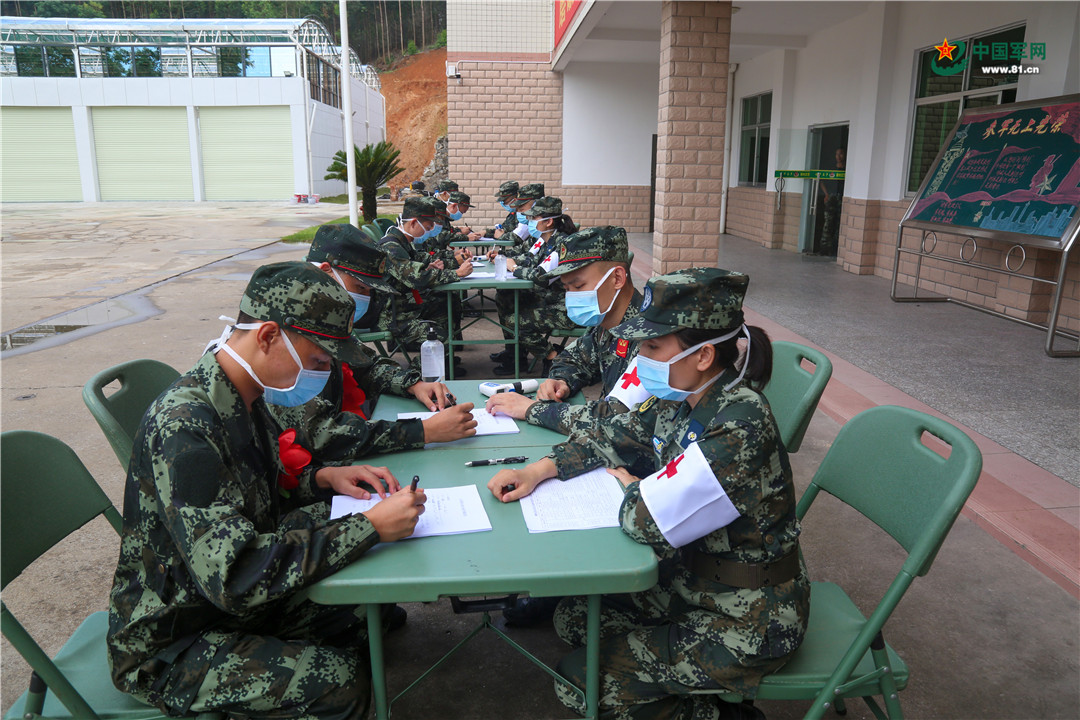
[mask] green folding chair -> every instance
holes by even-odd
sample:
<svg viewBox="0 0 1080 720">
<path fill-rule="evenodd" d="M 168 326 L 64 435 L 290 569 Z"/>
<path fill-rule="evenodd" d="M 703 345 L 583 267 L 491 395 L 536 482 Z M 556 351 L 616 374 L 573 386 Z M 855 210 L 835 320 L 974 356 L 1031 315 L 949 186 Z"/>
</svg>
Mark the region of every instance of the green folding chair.
<svg viewBox="0 0 1080 720">
<path fill-rule="evenodd" d="M 380 230 L 378 226 L 373 223 L 369 223 L 362 226 L 360 229 L 365 235 L 369 239 L 376 243 L 380 242 L 383 237 L 386 234 Z"/>
<path fill-rule="evenodd" d="M 797 452 L 823 392 L 832 374 L 832 363 L 823 353 L 800 344 L 784 341 L 773 341 L 772 345 L 773 353 L 773 368 L 770 380 L 763 390 L 777 423 L 784 444 L 789 453 Z M 801 365 L 804 359 L 815 367 L 812 373 Z"/>
<path fill-rule="evenodd" d="M 877 718 L 903 718 L 897 693 L 908 685 L 909 667 L 883 639 L 882 628 L 915 578 L 926 573 L 976 483 L 982 467 L 982 455 L 973 441 L 953 425 L 918 411 L 896 406 L 878 406 L 859 413 L 842 427 L 797 507 L 797 516 L 802 520 L 821 490 L 851 506 L 897 541 L 908 554 L 901 568 L 868 619 L 864 616 L 841 587 L 829 582 L 812 582 L 808 631 L 802 644 L 788 663 L 777 672 L 764 677 L 756 698 L 764 700 L 813 700 L 804 718 L 820 718 L 831 707 L 841 714 L 845 713 L 844 699 L 862 697 Z M 882 709 L 873 696 L 881 695 L 886 708 Z M 723 694 L 730 702 L 742 699 L 733 694 Z"/>
<path fill-rule="evenodd" d="M 130 461 L 135 434 L 147 409 L 155 399 L 179 377 L 180 373 L 165 363 L 148 359 L 140 359 L 123 363 L 99 372 L 87 381 L 83 389 L 83 400 L 105 435 L 125 471 Z M 106 397 L 105 387 L 115 381 L 120 381 L 120 388 Z"/>
<path fill-rule="evenodd" d="M 377 218 L 373 221 L 380 231 L 380 239 L 392 227 L 396 225 L 395 221 L 387 218 Z"/>
<path fill-rule="evenodd" d="M 119 534 L 122 528 L 122 518 L 74 452 L 61 441 L 41 433 L 17 430 L 0 434 L 0 546 L 0 588 L 6 588 L 24 569 L 60 541 L 102 514 Z M 28 688 L 3 718 L 55 718 L 148 720 L 166 717 L 161 712 L 116 689 L 111 681 L 105 641 L 109 615 L 103 611 L 88 616 L 52 660 L 0 601 L 0 631 L 33 669 Z"/>
</svg>

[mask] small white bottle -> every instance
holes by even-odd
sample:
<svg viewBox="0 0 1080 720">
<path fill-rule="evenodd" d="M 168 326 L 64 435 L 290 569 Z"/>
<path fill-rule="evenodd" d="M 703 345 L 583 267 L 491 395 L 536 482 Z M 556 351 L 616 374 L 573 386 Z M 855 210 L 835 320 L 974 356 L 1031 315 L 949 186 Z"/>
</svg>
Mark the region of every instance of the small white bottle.
<svg viewBox="0 0 1080 720">
<path fill-rule="evenodd" d="M 422 380 L 426 382 L 443 382 L 445 374 L 445 355 L 443 343 L 439 340 L 434 326 L 429 326 L 426 340 L 421 344 L 421 368 Z"/>
<path fill-rule="evenodd" d="M 505 255 L 499 254 L 494 257 L 495 276 L 495 280 L 501 281 L 505 280 L 507 272 L 507 259 Z"/>
</svg>

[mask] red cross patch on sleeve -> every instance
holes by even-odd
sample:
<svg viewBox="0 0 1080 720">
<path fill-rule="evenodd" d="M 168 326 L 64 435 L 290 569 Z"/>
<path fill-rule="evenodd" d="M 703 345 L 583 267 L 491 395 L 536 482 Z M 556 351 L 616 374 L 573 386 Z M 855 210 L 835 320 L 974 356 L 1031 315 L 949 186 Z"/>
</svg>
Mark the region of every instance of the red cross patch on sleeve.
<svg viewBox="0 0 1080 720">
<path fill-rule="evenodd" d="M 729 524 L 740 516 L 696 441 L 688 447 L 684 453 L 670 460 L 658 471 L 640 482 L 641 497 L 661 533 L 673 547 L 681 547 Z"/>
<path fill-rule="evenodd" d="M 631 362 L 624 373 L 618 379 L 607 397 L 618 400 L 631 411 L 651 396 L 645 389 L 638 376 L 637 356 Z"/>
<path fill-rule="evenodd" d="M 618 339 L 616 346 L 616 354 L 622 358 L 626 358 L 630 347 L 630 343 L 629 340 L 623 339 Z"/>
</svg>

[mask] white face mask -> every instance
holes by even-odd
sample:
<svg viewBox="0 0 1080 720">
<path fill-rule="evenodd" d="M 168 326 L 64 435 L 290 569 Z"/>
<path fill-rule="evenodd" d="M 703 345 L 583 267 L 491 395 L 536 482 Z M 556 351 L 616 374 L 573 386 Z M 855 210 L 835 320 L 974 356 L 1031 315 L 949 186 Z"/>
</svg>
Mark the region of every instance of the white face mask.
<svg viewBox="0 0 1080 720">
<path fill-rule="evenodd" d="M 276 388 L 265 385 L 247 362 L 233 349 L 226 344 L 234 329 L 249 330 L 256 330 L 265 323 L 255 323 L 233 324 L 225 328 L 220 338 L 208 345 L 208 349 L 215 345 L 213 352 L 223 350 L 235 360 L 264 391 L 264 399 L 268 403 L 286 407 L 295 407 L 304 404 L 313 399 L 322 391 L 330 375 L 330 371 L 318 371 L 305 369 L 302 362 L 291 341 L 284 331 L 280 330 L 288 351 L 300 369 L 293 384 L 287 388 Z M 231 318 L 221 318 L 230 321 Z"/>
</svg>

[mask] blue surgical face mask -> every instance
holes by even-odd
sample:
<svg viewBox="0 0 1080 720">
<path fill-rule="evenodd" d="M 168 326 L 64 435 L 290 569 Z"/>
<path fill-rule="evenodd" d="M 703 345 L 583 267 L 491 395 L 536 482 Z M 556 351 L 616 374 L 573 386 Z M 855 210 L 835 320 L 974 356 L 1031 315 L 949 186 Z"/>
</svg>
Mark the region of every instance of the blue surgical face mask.
<svg viewBox="0 0 1080 720">
<path fill-rule="evenodd" d="M 611 275 L 615 268 L 611 268 L 603 277 L 592 290 L 580 291 L 569 291 L 565 293 L 565 300 L 568 318 L 579 326 L 590 327 L 598 325 L 612 308 L 618 293 L 614 295 L 607 309 L 601 312 L 599 308 L 598 290 Z"/>
<path fill-rule="evenodd" d="M 516 217 L 517 221 L 521 224 L 525 224 L 528 222 L 528 218 L 520 211 L 516 212 Z"/>
<path fill-rule="evenodd" d="M 499 204 L 505 211 L 510 212 L 515 212 L 514 208 L 510 207 L 507 203 L 503 201 L 499 201 Z"/>
<path fill-rule="evenodd" d="M 718 373 L 694 390 L 682 390 L 670 386 L 670 366 L 706 345 L 714 345 L 728 340 L 744 331 L 747 339 L 747 357 L 749 357 L 749 334 L 744 324 L 732 332 L 720 337 L 700 343 L 679 353 L 666 361 L 656 361 L 638 353 L 638 377 L 646 391 L 662 400 L 683 401 L 693 395 L 701 393 L 715 382 L 722 373 Z M 723 389 L 728 390 L 742 380 L 745 373 L 746 364 L 745 361 L 738 377 Z"/>
<path fill-rule="evenodd" d="M 448 211 L 448 215 L 451 220 L 460 220 L 464 213 L 459 207 L 458 211 L 452 213 Z"/>
<path fill-rule="evenodd" d="M 330 371 L 318 371 L 305 369 L 287 334 L 282 330 L 281 335 L 284 339 L 289 353 L 300 369 L 292 386 L 285 388 L 268 387 L 260 380 L 251 367 L 238 353 L 221 340 L 217 349 L 223 350 L 235 360 L 263 390 L 264 399 L 268 403 L 284 407 L 294 407 L 305 404 L 316 397 L 323 389 L 330 375 Z M 236 329 L 249 330 L 258 329 L 263 323 L 235 324 Z"/>
<path fill-rule="evenodd" d="M 540 219 L 536 218 L 532 218 L 527 221 L 529 235 L 535 239 L 541 238 L 543 231 L 539 230 L 537 226 Z"/>
<path fill-rule="evenodd" d="M 434 224 L 430 230 L 426 231 L 422 238 L 424 240 L 432 238 L 440 234 L 443 229 L 443 225 L 439 224 Z"/>
<path fill-rule="evenodd" d="M 354 301 L 354 311 L 353 320 L 354 324 L 366 313 L 370 303 L 370 296 L 349 291 L 343 279 L 336 269 L 331 268 L 332 273 L 342 287 Z M 312 262 L 312 264 L 317 266 L 320 264 Z"/>
</svg>

